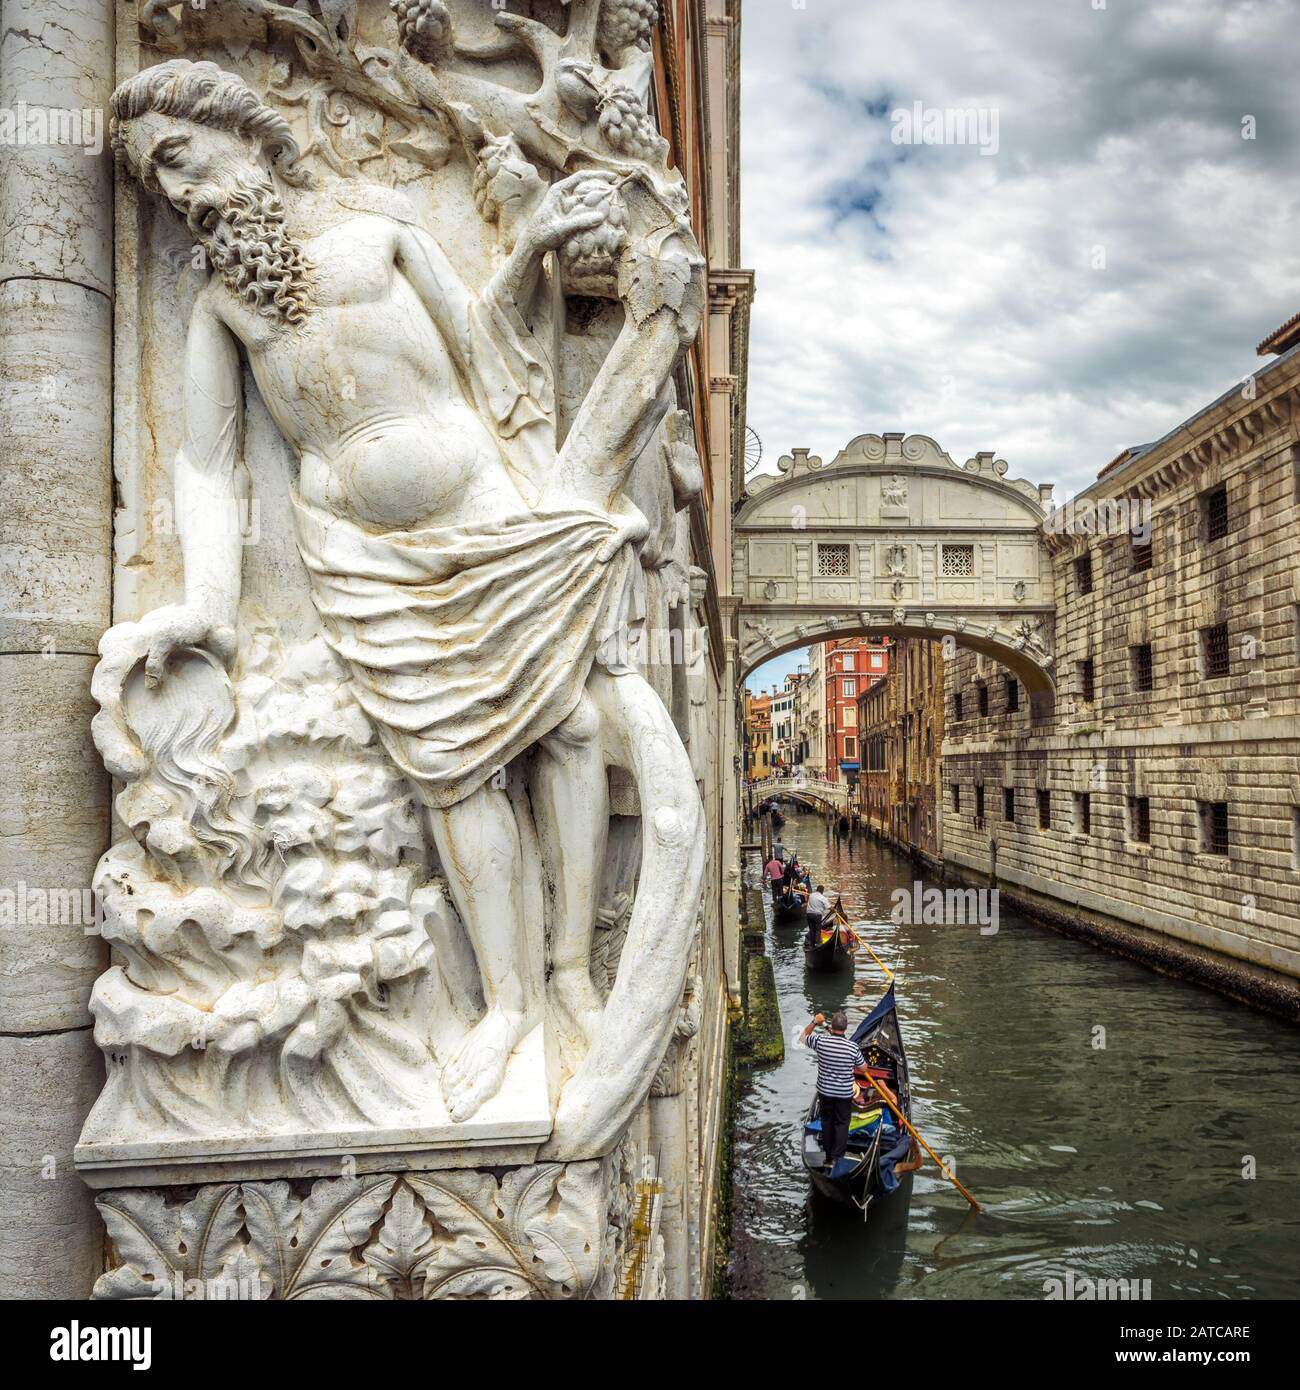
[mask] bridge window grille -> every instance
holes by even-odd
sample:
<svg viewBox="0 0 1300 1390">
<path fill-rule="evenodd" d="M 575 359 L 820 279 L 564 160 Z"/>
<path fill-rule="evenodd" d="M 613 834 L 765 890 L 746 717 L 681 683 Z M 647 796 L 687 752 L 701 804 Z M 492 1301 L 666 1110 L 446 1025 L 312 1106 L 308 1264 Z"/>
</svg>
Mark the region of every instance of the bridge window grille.
<svg viewBox="0 0 1300 1390">
<path fill-rule="evenodd" d="M 1133 689 L 1138 692 L 1150 692 L 1154 689 L 1152 647 L 1150 643 L 1135 644 L 1130 648 Z"/>
<path fill-rule="evenodd" d="M 818 576 L 823 577 L 848 577 L 850 572 L 850 548 L 848 544 L 819 544 L 817 550 Z"/>
<path fill-rule="evenodd" d="M 1153 547 L 1151 538 L 1149 534 L 1144 541 L 1136 537 L 1132 541 L 1131 557 L 1133 573 L 1150 571 L 1153 566 Z"/>
<path fill-rule="evenodd" d="M 1200 630 L 1203 679 L 1223 678 L 1229 675 L 1230 669 L 1228 631 L 1226 624 L 1218 624 Z"/>
<path fill-rule="evenodd" d="M 1091 794 L 1086 792 L 1075 792 L 1074 797 L 1074 834 L 1088 837 L 1091 833 Z"/>
<path fill-rule="evenodd" d="M 983 827 L 985 814 L 984 793 L 985 789 L 983 783 L 977 783 L 974 788 L 975 794 L 974 820 L 975 828 Z"/>
<path fill-rule="evenodd" d="M 1139 843 L 1151 843 L 1150 821 L 1150 806 L 1149 797 L 1128 797 L 1130 836 L 1130 840 Z"/>
<path fill-rule="evenodd" d="M 1079 595 L 1087 595 L 1093 593 L 1093 570 L 1091 554 L 1085 554 L 1075 559 L 1075 572 L 1076 588 Z"/>
<path fill-rule="evenodd" d="M 1087 703 L 1093 703 L 1095 699 L 1095 664 L 1093 658 L 1087 658 L 1077 663 L 1078 683 L 1081 700 Z"/>
<path fill-rule="evenodd" d="M 1226 536 L 1229 530 L 1229 513 L 1227 484 L 1222 484 L 1202 494 L 1200 500 L 1202 535 L 1204 541 L 1211 542 Z"/>
<path fill-rule="evenodd" d="M 1008 677 L 1006 687 L 1006 708 L 1008 713 L 1018 712 L 1020 707 L 1019 696 L 1019 685 L 1016 679 Z"/>
<path fill-rule="evenodd" d="M 986 685 L 980 685 L 978 688 L 978 711 L 981 716 L 987 716 L 989 712 L 989 702 L 988 689 Z"/>
<path fill-rule="evenodd" d="M 951 783 L 951 803 L 953 812 L 960 812 L 961 806 L 961 788 L 959 783 Z M 1300 826 L 1300 810 L 1297 810 L 1297 825 Z"/>
<path fill-rule="evenodd" d="M 1206 853 L 1227 856 L 1230 850 L 1228 806 L 1223 802 L 1202 802 L 1198 804 L 1201 833 L 1201 852 Z"/>
<path fill-rule="evenodd" d="M 1051 802 L 1049 790 L 1040 788 L 1037 792 L 1038 822 L 1039 830 L 1048 830 L 1051 826 Z"/>
<path fill-rule="evenodd" d="M 963 721 L 963 697 L 962 693 L 958 692 L 954 695 L 954 723 Z"/>
<path fill-rule="evenodd" d="M 944 578 L 972 577 L 974 573 L 974 545 L 944 545 L 942 551 L 941 573 Z"/>
<path fill-rule="evenodd" d="M 1008 823 L 1015 823 L 1016 818 L 1015 795 L 1015 790 L 1014 786 L 1004 787 L 1004 821 Z"/>
</svg>

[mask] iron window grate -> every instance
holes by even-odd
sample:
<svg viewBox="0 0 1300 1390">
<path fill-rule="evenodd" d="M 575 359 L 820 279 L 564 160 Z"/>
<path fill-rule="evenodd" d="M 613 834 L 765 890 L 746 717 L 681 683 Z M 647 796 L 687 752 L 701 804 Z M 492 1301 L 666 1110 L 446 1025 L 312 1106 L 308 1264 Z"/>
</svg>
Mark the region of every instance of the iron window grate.
<svg viewBox="0 0 1300 1390">
<path fill-rule="evenodd" d="M 1040 830 L 1047 830 L 1051 828 L 1051 805 L 1050 790 L 1040 788 L 1037 792 L 1038 814 L 1038 822 Z"/>
<path fill-rule="evenodd" d="M 1214 803 L 1201 803 L 1202 837 L 1202 851 L 1212 854 L 1227 856 L 1230 849 L 1228 808 L 1227 803 L 1216 802 Z"/>
<path fill-rule="evenodd" d="M 1093 658 L 1088 658 L 1078 662 L 1078 673 L 1080 697 L 1084 702 L 1093 703 L 1095 699 L 1095 664 Z"/>
<path fill-rule="evenodd" d="M 1132 659 L 1132 674 L 1134 689 L 1139 692 L 1150 692 L 1154 689 L 1152 647 L 1150 643 L 1135 644 L 1131 649 Z"/>
<path fill-rule="evenodd" d="M 1228 676 L 1230 671 L 1228 629 L 1226 624 L 1217 624 L 1201 630 L 1202 653 L 1204 677 L 1209 680 Z"/>
<path fill-rule="evenodd" d="M 1153 548 L 1152 541 L 1149 537 L 1144 541 L 1133 539 L 1131 555 L 1132 563 L 1132 572 L 1137 573 L 1151 570 L 1153 566 Z"/>
<path fill-rule="evenodd" d="M 1149 797 L 1129 797 L 1130 821 L 1130 832 L 1133 842 L 1150 843 L 1151 838 L 1150 825 L 1150 806 Z"/>
<path fill-rule="evenodd" d="M 1093 571 L 1091 554 L 1085 554 L 1075 559 L 1075 574 L 1077 591 L 1081 596 L 1093 593 Z"/>
<path fill-rule="evenodd" d="M 1228 488 L 1224 483 L 1202 495 L 1201 501 L 1204 537 L 1206 541 L 1214 541 L 1227 535 L 1229 528 Z"/>
</svg>

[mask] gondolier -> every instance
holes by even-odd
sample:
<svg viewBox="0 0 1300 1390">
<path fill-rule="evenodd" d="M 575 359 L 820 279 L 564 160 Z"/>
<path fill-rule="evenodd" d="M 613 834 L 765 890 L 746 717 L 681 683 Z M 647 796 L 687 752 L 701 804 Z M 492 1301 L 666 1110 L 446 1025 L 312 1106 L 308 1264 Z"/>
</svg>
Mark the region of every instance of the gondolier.
<svg viewBox="0 0 1300 1390">
<path fill-rule="evenodd" d="M 825 1157 L 824 1170 L 829 1173 L 846 1150 L 854 1089 L 854 1070 L 866 1063 L 858 1045 L 845 1036 L 848 1020 L 844 1012 L 838 1012 L 830 1019 L 830 1032 L 816 1033 L 816 1029 L 826 1021 L 824 1014 L 817 1014 L 804 1031 L 802 1041 L 818 1058 L 817 1088 L 822 1135 L 822 1146 Z"/>
</svg>

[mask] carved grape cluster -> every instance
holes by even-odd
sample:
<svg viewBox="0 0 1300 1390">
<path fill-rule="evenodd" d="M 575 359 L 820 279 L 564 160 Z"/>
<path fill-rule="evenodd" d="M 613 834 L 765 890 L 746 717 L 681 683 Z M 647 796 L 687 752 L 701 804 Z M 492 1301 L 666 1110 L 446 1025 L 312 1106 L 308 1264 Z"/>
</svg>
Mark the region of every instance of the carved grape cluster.
<svg viewBox="0 0 1300 1390">
<path fill-rule="evenodd" d="M 612 183 L 594 179 L 584 184 L 580 192 L 562 195 L 561 208 L 567 214 L 582 206 L 601 209 L 605 219 L 594 227 L 581 231 L 564 243 L 560 250 L 570 286 L 580 287 L 583 282 L 597 281 L 613 274 L 617 258 L 627 239 L 627 212 Z"/>
<path fill-rule="evenodd" d="M 610 90 L 602 101 L 598 119 L 598 127 L 610 147 L 627 157 L 655 162 L 666 148 L 666 142 L 657 130 L 648 112 L 635 93 L 628 88 L 619 86 Z"/>
<path fill-rule="evenodd" d="M 633 46 L 644 49 L 649 47 L 650 33 L 658 17 L 658 0 L 605 0 L 600 17 L 599 42 L 606 53 L 614 54 Z"/>
<path fill-rule="evenodd" d="M 390 7 L 397 18 L 399 37 L 402 46 L 413 56 L 424 61 L 434 62 L 438 50 L 449 39 L 451 28 L 451 17 L 443 0 L 390 0 Z"/>
</svg>

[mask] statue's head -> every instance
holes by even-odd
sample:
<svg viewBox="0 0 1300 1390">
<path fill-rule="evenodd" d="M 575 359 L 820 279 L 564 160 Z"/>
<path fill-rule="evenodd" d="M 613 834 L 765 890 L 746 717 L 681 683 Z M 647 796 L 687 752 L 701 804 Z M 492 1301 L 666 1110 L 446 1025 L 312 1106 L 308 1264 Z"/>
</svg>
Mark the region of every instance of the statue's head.
<svg viewBox="0 0 1300 1390">
<path fill-rule="evenodd" d="M 259 312 L 297 323 L 306 312 L 306 262 L 296 242 L 284 230 L 284 213 L 271 170 L 292 182 L 297 146 L 286 120 L 258 98 L 242 79 L 211 63 L 175 59 L 147 69 L 120 85 L 112 94 L 110 136 L 114 150 L 146 189 L 162 194 L 182 216 L 232 290 Z"/>
</svg>

